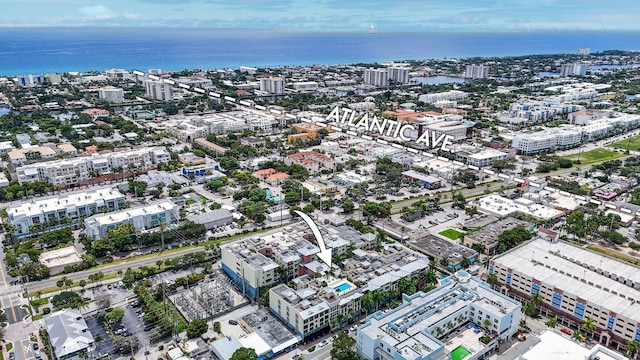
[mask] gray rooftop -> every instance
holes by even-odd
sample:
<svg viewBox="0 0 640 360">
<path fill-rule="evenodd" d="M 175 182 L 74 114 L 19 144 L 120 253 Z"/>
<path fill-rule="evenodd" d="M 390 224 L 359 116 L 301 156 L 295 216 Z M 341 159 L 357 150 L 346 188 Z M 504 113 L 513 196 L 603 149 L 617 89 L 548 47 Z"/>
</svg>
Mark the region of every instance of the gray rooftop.
<svg viewBox="0 0 640 360">
<path fill-rule="evenodd" d="M 561 289 L 565 292 L 581 298 L 633 320 L 640 322 L 640 305 L 637 301 L 640 297 L 640 269 L 630 264 L 563 242 L 552 243 L 542 239 L 535 239 L 494 258 L 494 262 L 503 266 L 524 274 L 549 285 Z M 625 279 L 628 285 L 624 284 Z"/>
<path fill-rule="evenodd" d="M 94 344 L 94 339 L 82 315 L 79 311 L 72 309 L 63 309 L 50 314 L 44 319 L 46 327 L 48 333 L 57 358 L 61 358 L 67 355 L 75 353 L 84 349 L 88 349 L 90 345 Z"/>
</svg>

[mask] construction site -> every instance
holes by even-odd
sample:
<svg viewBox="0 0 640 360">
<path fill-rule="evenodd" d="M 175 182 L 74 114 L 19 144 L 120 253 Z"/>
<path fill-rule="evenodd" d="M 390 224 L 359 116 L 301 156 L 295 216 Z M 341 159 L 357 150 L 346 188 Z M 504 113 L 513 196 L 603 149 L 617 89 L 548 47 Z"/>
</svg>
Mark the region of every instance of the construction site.
<svg viewBox="0 0 640 360">
<path fill-rule="evenodd" d="M 222 272 L 218 271 L 209 278 L 185 289 L 180 290 L 175 294 L 168 297 L 188 322 L 196 319 L 209 320 L 229 312 L 250 302 L 241 293 L 237 291 L 231 279 Z"/>
</svg>

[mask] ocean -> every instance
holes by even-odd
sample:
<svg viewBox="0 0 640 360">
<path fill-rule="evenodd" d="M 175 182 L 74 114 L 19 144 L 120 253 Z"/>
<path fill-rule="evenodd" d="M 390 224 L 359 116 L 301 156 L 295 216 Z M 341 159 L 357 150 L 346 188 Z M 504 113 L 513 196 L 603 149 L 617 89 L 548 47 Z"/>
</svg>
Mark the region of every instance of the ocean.
<svg viewBox="0 0 640 360">
<path fill-rule="evenodd" d="M 250 30 L 114 28 L 80 28 L 1 28 L 0 33 L 0 74 L 7 76 L 75 71 L 102 71 L 112 68 L 136 69 L 144 71 L 152 67 L 167 70 L 235 68 L 241 66 L 270 67 L 293 65 L 328 65 L 415 59 L 566 53 L 575 53 L 578 48 L 590 47 L 592 52 L 612 49 L 627 50 L 640 49 L 640 32 L 537 32 L 469 33 L 419 32 L 407 33 L 379 31 L 375 36 L 365 32 L 310 32 Z"/>
</svg>

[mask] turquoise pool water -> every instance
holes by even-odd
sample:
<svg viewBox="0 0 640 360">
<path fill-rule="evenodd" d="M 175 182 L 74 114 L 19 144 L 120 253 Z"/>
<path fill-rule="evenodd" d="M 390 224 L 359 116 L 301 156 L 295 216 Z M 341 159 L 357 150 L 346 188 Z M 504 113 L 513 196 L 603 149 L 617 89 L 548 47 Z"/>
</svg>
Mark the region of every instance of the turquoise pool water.
<svg viewBox="0 0 640 360">
<path fill-rule="evenodd" d="M 343 283 L 334 288 L 334 290 L 340 292 L 344 292 L 350 289 L 351 287 L 350 285 L 346 283 Z"/>
</svg>

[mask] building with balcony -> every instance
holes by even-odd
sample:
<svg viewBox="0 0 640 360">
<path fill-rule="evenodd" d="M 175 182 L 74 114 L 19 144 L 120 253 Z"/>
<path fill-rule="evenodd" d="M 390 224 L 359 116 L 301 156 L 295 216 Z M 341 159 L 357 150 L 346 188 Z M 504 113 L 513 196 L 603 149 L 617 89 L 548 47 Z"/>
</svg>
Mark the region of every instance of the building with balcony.
<svg viewBox="0 0 640 360">
<path fill-rule="evenodd" d="M 498 345 L 499 339 L 505 340 L 517 332 L 519 324 L 521 306 L 519 302 L 491 289 L 488 284 L 463 271 L 458 271 L 453 275 L 442 280 L 440 286 L 427 293 L 419 292 L 411 296 L 403 295 L 403 304 L 387 312 L 379 311 L 367 317 L 366 323 L 358 328 L 356 348 L 358 354 L 366 359 L 403 360 L 429 360 L 459 358 L 460 353 L 467 354 L 469 360 L 481 359 Z M 485 344 L 479 340 L 484 336 L 489 337 Z"/>
<path fill-rule="evenodd" d="M 103 188 L 82 192 L 70 193 L 53 197 L 35 198 L 7 207 L 7 221 L 16 229 L 13 235 L 19 238 L 29 235 L 31 226 L 36 225 L 53 222 L 64 223 L 66 218 L 72 220 L 93 215 L 105 209 L 112 211 L 120 210 L 120 205 L 126 201 L 126 197 L 115 188 Z"/>
<path fill-rule="evenodd" d="M 168 224 L 172 223 L 178 219 L 178 206 L 167 200 L 135 208 L 131 208 L 111 213 L 94 215 L 84 220 L 86 235 L 90 238 L 97 239 L 106 237 L 109 230 L 123 224 L 131 224 L 138 231 L 153 229 L 161 226 L 161 224 Z"/>
</svg>

